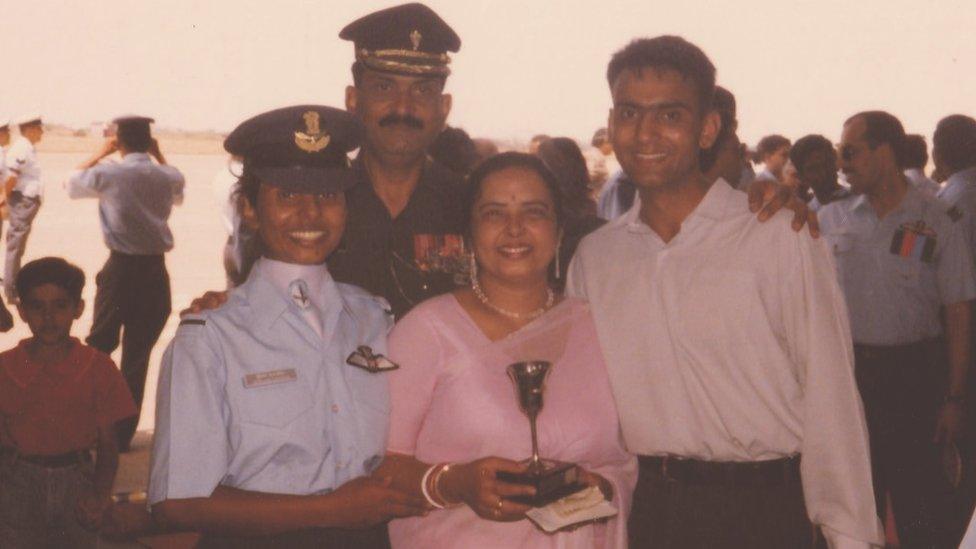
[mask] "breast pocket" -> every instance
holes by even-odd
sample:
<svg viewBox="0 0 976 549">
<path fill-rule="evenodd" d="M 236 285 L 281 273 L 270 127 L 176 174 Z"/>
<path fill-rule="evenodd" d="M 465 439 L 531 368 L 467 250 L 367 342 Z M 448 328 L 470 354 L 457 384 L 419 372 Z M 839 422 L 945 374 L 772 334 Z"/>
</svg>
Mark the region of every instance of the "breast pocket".
<svg viewBox="0 0 976 549">
<path fill-rule="evenodd" d="M 238 402 L 238 409 L 243 422 L 283 429 L 309 411 L 313 403 L 311 392 L 308 386 L 309 381 L 303 378 L 300 372 L 296 380 L 287 382 L 255 387 L 243 387 L 240 391 Z"/>
<path fill-rule="evenodd" d="M 897 282 L 903 285 L 913 287 L 918 286 L 920 276 L 922 269 L 922 262 L 914 258 L 907 258 L 892 255 L 891 260 L 889 264 Z"/>
</svg>

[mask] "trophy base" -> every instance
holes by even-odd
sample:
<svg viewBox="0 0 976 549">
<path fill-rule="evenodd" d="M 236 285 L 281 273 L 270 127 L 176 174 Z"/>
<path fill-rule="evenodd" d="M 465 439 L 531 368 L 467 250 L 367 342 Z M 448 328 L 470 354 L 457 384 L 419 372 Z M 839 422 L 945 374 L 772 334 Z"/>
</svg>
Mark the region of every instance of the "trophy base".
<svg viewBox="0 0 976 549">
<path fill-rule="evenodd" d="M 518 496 L 506 498 L 512 501 L 540 508 L 586 487 L 579 481 L 579 470 L 575 464 L 548 460 L 541 460 L 542 468 L 537 471 L 528 471 L 521 473 L 497 472 L 496 477 L 502 481 L 519 484 L 526 484 L 534 487 L 537 493 L 533 496 Z"/>
</svg>

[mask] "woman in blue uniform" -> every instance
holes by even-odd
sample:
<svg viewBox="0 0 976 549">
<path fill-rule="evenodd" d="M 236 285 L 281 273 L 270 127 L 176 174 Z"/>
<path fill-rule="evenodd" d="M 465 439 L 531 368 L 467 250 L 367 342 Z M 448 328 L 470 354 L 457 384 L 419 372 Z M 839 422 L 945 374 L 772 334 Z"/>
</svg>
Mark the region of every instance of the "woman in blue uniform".
<svg viewBox="0 0 976 549">
<path fill-rule="evenodd" d="M 384 454 L 388 420 L 388 394 L 385 374 L 347 364 L 351 353 L 384 353 L 387 333 L 392 323 L 385 302 L 355 287 L 334 282 L 323 262 L 339 243 L 347 219 L 344 192 L 355 180 L 348 169 L 347 153 L 359 146 L 360 128 L 354 118 L 342 111 L 320 106 L 296 106 L 264 113 L 242 123 L 225 140 L 227 152 L 243 157 L 241 212 L 244 220 L 260 237 L 264 252 L 244 284 L 232 292 L 223 307 L 184 318 L 164 357 L 158 388 L 156 426 L 149 493 L 154 519 L 164 527 L 203 531 L 202 547 L 386 547 L 385 520 L 424 513 L 425 501 L 392 488 L 388 479 L 369 477 Z"/>
</svg>

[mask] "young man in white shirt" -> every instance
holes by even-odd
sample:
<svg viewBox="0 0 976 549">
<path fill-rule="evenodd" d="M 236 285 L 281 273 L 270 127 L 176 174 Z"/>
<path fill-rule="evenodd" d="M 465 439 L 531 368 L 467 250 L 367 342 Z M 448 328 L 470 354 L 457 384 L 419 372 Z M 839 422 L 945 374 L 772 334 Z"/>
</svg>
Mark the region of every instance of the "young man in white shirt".
<svg viewBox="0 0 976 549">
<path fill-rule="evenodd" d="M 584 239 L 570 268 L 568 292 L 589 299 L 608 367 L 625 442 L 639 456 L 640 474 L 629 524 L 631 547 L 674 548 L 697 547 L 800 548 L 813 546 L 813 525 L 820 526 L 832 547 L 866 547 L 884 542 L 873 499 L 865 422 L 855 382 L 847 315 L 828 252 L 822 243 L 790 230 L 783 213 L 762 224 L 751 212 L 745 196 L 720 180 L 710 181 L 700 170 L 699 155 L 714 144 L 721 121 L 712 104 L 716 69 L 699 48 L 675 36 L 635 40 L 613 57 L 607 72 L 614 104 L 609 116 L 611 140 L 625 173 L 638 189 L 640 200 L 629 212 Z"/>
</svg>

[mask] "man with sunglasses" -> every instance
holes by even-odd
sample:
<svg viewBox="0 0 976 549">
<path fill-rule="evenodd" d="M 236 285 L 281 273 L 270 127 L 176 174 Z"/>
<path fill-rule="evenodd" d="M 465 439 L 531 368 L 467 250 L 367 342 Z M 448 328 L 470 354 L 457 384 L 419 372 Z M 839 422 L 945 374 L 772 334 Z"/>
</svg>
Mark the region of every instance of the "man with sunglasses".
<svg viewBox="0 0 976 549">
<path fill-rule="evenodd" d="M 886 495 L 889 491 L 900 541 L 905 547 L 949 547 L 958 542 L 958 535 L 948 523 L 950 486 L 940 469 L 941 456 L 960 435 L 969 357 L 970 302 L 976 295 L 973 266 L 960 211 L 915 189 L 903 175 L 906 134 L 900 121 L 889 113 L 869 110 L 850 117 L 844 125 L 840 147 L 840 166 L 854 194 L 826 205 L 819 212 L 822 230 L 832 247 L 849 312 L 854 345 L 855 371 L 868 423 L 875 495 L 879 514 L 884 517 Z"/>
</svg>

